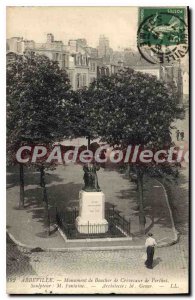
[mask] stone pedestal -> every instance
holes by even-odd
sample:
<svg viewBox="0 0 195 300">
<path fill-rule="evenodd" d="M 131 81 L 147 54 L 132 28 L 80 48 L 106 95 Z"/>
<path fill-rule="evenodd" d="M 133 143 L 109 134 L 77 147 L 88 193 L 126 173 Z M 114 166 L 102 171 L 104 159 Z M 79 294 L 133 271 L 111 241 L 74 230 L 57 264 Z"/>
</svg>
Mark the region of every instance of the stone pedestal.
<svg viewBox="0 0 195 300">
<path fill-rule="evenodd" d="M 77 229 L 80 233 L 91 234 L 106 233 L 108 230 L 108 223 L 105 218 L 105 197 L 103 192 L 86 192 L 82 190 L 79 194 L 79 215 L 76 220 L 76 227 Z"/>
</svg>

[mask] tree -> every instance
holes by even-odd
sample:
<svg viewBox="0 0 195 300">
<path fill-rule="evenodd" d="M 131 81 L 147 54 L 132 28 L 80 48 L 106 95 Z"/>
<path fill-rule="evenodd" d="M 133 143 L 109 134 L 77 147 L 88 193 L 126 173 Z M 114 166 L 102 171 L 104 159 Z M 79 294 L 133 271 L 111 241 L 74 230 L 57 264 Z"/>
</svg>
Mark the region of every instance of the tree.
<svg viewBox="0 0 195 300">
<path fill-rule="evenodd" d="M 101 139 L 114 147 L 116 146 L 125 149 L 129 145 L 140 145 L 141 149 L 161 149 L 168 148 L 172 145 L 171 134 L 171 125 L 177 113 L 177 103 L 176 98 L 167 84 L 159 80 L 154 76 L 135 71 L 131 69 L 127 68 L 111 76 L 104 76 L 92 84 L 89 89 L 89 96 L 95 112 L 98 117 L 96 124 L 96 131 L 101 137 Z M 143 164 L 138 161 L 132 165 L 136 173 L 139 199 L 138 200 L 140 225 L 140 231 L 144 233 L 145 221 L 143 195 L 143 180 L 145 172 L 149 172 L 150 168 L 158 168 L 153 162 L 151 165 Z"/>
<path fill-rule="evenodd" d="M 71 101 L 69 101 L 70 120 L 69 121 L 71 125 L 72 131 L 72 133 L 71 131 L 72 137 L 78 138 L 76 137 L 86 137 L 88 142 L 88 149 L 89 149 L 92 138 L 93 139 L 97 137 L 96 128 L 96 119 L 98 116 L 94 114 L 94 106 L 91 98 L 90 97 L 90 93 L 88 89 L 84 87 L 84 88 L 80 89 L 71 93 Z"/>
<path fill-rule="evenodd" d="M 66 72 L 60 69 L 57 62 L 52 61 L 45 56 L 37 55 L 29 52 L 22 56 L 16 56 L 15 60 L 8 62 L 7 69 L 7 144 L 9 161 L 16 163 L 15 158 L 16 150 L 23 145 L 44 145 L 50 149 L 53 143 L 61 139 L 68 134 L 66 130 L 68 126 L 66 122 L 65 130 L 64 127 L 65 122 L 64 117 L 69 115 L 66 104 L 70 93 L 69 91 L 70 87 L 69 80 Z M 45 172 L 45 164 L 40 162 L 35 166 L 39 168 L 41 175 L 41 185 L 43 189 L 43 200 L 48 212 L 48 199 L 46 191 Z M 21 189 L 19 206 L 24 207 L 24 174 L 21 170 L 20 183 Z M 22 171 L 24 165 L 19 164 Z"/>
</svg>

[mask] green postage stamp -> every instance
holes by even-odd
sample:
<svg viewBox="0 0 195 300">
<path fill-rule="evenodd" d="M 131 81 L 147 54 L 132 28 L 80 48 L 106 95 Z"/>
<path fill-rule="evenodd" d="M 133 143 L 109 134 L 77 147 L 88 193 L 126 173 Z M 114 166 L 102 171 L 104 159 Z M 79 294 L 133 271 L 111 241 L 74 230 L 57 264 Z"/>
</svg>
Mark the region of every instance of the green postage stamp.
<svg viewBox="0 0 195 300">
<path fill-rule="evenodd" d="M 186 23 L 187 17 L 187 12 L 185 8 L 164 8 L 141 7 L 139 10 L 137 41 L 138 50 L 144 59 L 153 64 L 158 63 L 167 63 L 179 60 L 185 56 L 188 50 L 188 31 Z"/>
</svg>

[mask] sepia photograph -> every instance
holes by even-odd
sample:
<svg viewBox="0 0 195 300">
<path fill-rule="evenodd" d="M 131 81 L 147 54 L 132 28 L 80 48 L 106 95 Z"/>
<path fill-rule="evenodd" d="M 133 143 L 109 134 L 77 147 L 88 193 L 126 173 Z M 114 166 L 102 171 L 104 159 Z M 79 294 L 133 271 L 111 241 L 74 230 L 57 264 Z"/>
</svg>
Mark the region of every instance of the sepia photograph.
<svg viewBox="0 0 195 300">
<path fill-rule="evenodd" d="M 155 295 L 190 294 L 189 265 L 190 196 L 189 189 L 189 120 L 190 114 L 189 91 L 189 8 L 182 6 L 6 6 L 6 168 L 7 172 L 6 187 L 6 294 L 81 294 Z"/>
</svg>

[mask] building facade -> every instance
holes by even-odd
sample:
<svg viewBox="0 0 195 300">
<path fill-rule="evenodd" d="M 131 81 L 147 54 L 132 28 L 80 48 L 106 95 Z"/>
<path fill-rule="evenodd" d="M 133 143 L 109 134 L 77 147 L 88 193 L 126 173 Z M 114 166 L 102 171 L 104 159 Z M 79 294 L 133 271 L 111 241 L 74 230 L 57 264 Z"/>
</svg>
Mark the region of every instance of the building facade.
<svg viewBox="0 0 195 300">
<path fill-rule="evenodd" d="M 58 62 L 60 68 L 66 70 L 68 74 L 73 91 L 74 90 L 89 86 L 93 81 L 102 76 L 109 76 L 116 73 L 124 67 L 130 67 L 137 71 L 150 74 L 155 76 L 160 80 L 171 83 L 174 85 L 178 95 L 178 104 L 182 104 L 183 100 L 183 94 L 187 94 L 183 88 L 183 76 L 180 65 L 152 65 L 144 60 L 139 53 L 134 51 L 129 48 L 122 51 L 113 51 L 110 47 L 108 38 L 103 35 L 99 37 L 99 45 L 95 48 L 88 46 L 86 39 L 79 39 L 69 40 L 67 46 L 61 41 L 56 41 L 52 33 L 48 33 L 44 43 L 37 43 L 32 40 L 26 40 L 20 37 L 15 37 L 8 39 L 6 44 L 8 53 L 16 53 L 21 55 L 28 51 L 47 56 L 50 59 Z M 8 54 L 10 58 L 12 54 Z"/>
<path fill-rule="evenodd" d="M 47 56 L 50 59 L 58 62 L 60 68 L 66 70 L 68 74 L 73 91 L 89 85 L 92 81 L 96 80 L 97 76 L 97 68 L 98 64 L 97 51 L 96 49 L 87 46 L 87 41 L 84 39 L 73 40 L 69 40 L 68 45 L 64 45 L 62 41 L 56 41 L 53 34 L 47 33 L 47 38 L 45 43 L 36 43 L 33 41 L 25 40 L 19 37 L 14 37 L 7 40 L 7 51 L 19 54 L 23 54 L 26 52 L 30 51 L 38 54 Z"/>
</svg>

